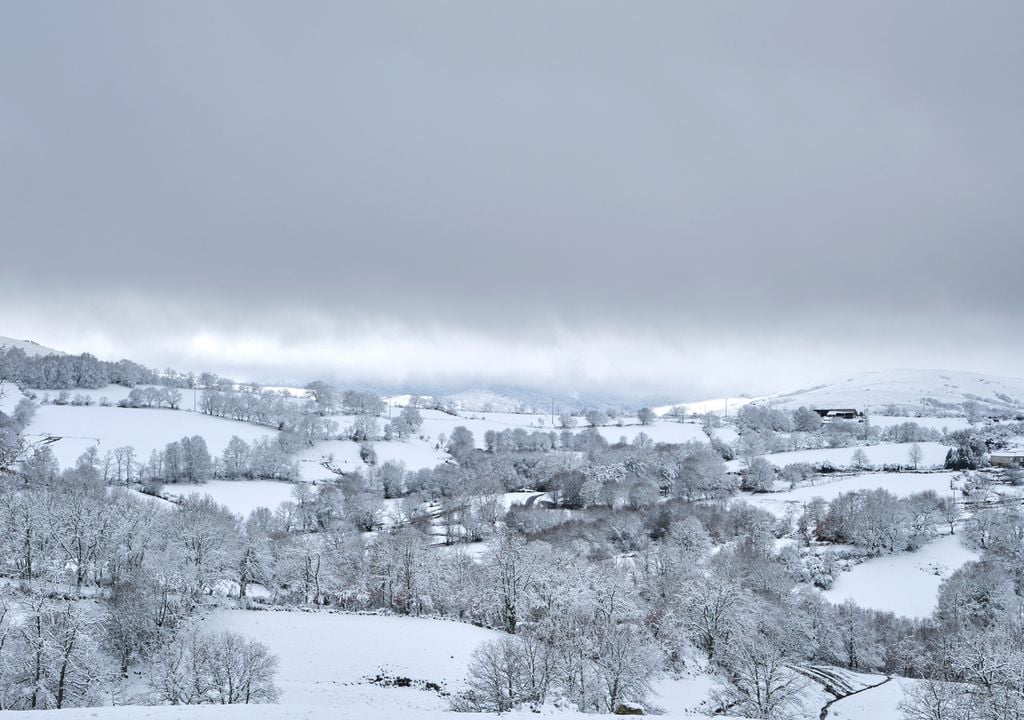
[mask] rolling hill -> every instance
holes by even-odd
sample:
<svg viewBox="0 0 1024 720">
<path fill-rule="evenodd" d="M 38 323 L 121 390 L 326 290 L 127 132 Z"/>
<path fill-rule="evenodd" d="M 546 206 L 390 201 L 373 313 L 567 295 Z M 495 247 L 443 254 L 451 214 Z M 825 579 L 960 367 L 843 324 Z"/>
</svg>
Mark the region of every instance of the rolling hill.
<svg viewBox="0 0 1024 720">
<path fill-rule="evenodd" d="M 58 350 L 44 346 L 32 340 L 20 340 L 4 336 L 0 336 L 0 348 L 11 349 L 18 348 L 24 351 L 27 355 L 34 356 L 39 356 L 53 354 L 64 355 L 63 351 Z"/>
<path fill-rule="evenodd" d="M 900 414 L 930 416 L 963 415 L 965 402 L 976 401 L 984 414 L 1024 414 L 1024 379 L 1000 377 L 960 371 L 903 369 L 855 373 L 817 386 L 764 396 L 754 402 L 786 409 L 807 406 L 822 408 L 848 407 L 871 413 L 882 413 L 890 405 L 896 406 Z"/>
</svg>

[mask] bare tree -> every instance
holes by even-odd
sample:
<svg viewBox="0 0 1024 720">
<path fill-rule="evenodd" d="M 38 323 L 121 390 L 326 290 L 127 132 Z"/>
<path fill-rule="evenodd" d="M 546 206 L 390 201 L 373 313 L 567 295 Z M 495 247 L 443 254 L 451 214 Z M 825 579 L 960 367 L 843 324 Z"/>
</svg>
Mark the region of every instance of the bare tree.
<svg viewBox="0 0 1024 720">
<path fill-rule="evenodd" d="M 274 702 L 279 694 L 274 682 L 277 668 L 277 659 L 266 646 L 236 633 L 225 631 L 218 633 L 181 635 L 156 656 L 150 673 L 149 682 L 159 701 L 175 705 L 216 703 L 221 704 L 244 704 Z"/>
<path fill-rule="evenodd" d="M 917 442 L 913 442 L 908 449 L 908 459 L 915 470 L 917 470 L 923 458 L 923 452 L 921 447 Z"/>
<path fill-rule="evenodd" d="M 476 710 L 498 712 L 508 711 L 531 699 L 527 693 L 526 671 L 521 652 L 520 641 L 512 636 L 486 642 L 476 649 L 472 656 L 468 677 L 470 691 L 468 698 L 472 708 Z"/>
<path fill-rule="evenodd" d="M 487 561 L 488 569 L 497 600 L 499 621 L 507 632 L 515 635 L 526 600 L 526 591 L 532 580 L 535 567 L 528 553 L 525 540 L 512 530 L 507 530 L 499 534 Z"/>
<path fill-rule="evenodd" d="M 907 720 L 976 720 L 982 717 L 976 698 L 972 697 L 969 686 L 957 683 L 930 681 L 921 681 L 907 685 L 899 709 Z"/>
</svg>

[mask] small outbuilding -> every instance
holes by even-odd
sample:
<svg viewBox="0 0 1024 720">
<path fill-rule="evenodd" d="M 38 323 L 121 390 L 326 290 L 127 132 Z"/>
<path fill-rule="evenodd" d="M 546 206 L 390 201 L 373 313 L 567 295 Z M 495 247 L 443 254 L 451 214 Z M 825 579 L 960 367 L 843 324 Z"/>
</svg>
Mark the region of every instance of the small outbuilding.
<svg viewBox="0 0 1024 720">
<path fill-rule="evenodd" d="M 990 453 L 990 462 L 993 466 L 1007 468 L 1024 468 L 1024 450 L 1008 450 L 1004 451 L 994 451 Z"/>
<path fill-rule="evenodd" d="M 834 419 L 855 420 L 862 417 L 862 413 L 853 408 L 815 408 L 814 410 L 818 415 L 824 419 Z"/>
</svg>

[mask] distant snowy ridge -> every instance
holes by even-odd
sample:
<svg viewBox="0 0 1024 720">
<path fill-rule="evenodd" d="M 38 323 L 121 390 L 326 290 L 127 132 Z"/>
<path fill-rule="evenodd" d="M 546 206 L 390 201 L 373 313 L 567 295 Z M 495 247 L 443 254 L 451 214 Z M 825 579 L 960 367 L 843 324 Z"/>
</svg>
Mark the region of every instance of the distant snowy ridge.
<svg viewBox="0 0 1024 720">
<path fill-rule="evenodd" d="M 755 400 L 758 404 L 766 404 L 785 409 L 807 406 L 822 408 L 854 408 L 864 412 L 883 413 L 888 406 L 896 406 L 903 414 L 928 416 L 963 415 L 965 402 L 974 401 L 981 412 L 1024 413 L 1024 379 L 994 376 L 962 371 L 896 369 L 851 374 L 826 383 L 803 389 L 771 394 Z"/>
<path fill-rule="evenodd" d="M 9 349 L 17 348 L 23 350 L 27 355 L 34 356 L 39 356 L 53 354 L 62 355 L 67 354 L 62 351 L 50 348 L 31 340 L 20 340 L 4 336 L 0 336 L 0 348 Z"/>
</svg>

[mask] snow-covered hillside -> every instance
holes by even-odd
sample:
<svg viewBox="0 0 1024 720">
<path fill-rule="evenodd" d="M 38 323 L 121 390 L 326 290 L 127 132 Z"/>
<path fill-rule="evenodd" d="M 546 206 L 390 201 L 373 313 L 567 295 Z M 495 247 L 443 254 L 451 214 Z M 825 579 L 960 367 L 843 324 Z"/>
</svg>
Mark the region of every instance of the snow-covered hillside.
<svg viewBox="0 0 1024 720">
<path fill-rule="evenodd" d="M 836 468 L 844 468 L 853 465 L 853 454 L 859 450 L 863 452 L 872 467 L 879 467 L 912 464 L 908 454 L 915 443 L 879 443 L 874 445 L 843 448 L 826 448 L 781 452 L 763 455 L 765 459 L 780 468 L 793 463 L 829 464 Z M 920 468 L 942 467 L 949 448 L 937 442 L 922 442 L 915 445 L 921 451 Z M 740 471 L 744 466 L 744 460 L 730 460 L 725 465 L 732 471 Z"/>
<path fill-rule="evenodd" d="M 262 507 L 275 511 L 282 502 L 292 500 L 294 484 L 282 481 L 258 480 L 212 480 L 200 485 L 167 486 L 164 490 L 164 495 L 171 499 L 184 497 L 191 494 L 208 495 L 218 503 L 227 507 L 233 512 L 245 518 L 256 508 Z"/>
<path fill-rule="evenodd" d="M 96 446 L 101 455 L 107 451 L 124 446 L 134 447 L 137 457 L 145 460 L 154 449 L 163 449 L 166 444 L 188 436 L 200 435 L 204 438 L 211 453 L 218 454 L 223 451 L 231 437 L 237 435 L 248 442 L 259 437 L 275 435 L 276 431 L 266 427 L 209 416 L 200 413 L 162 409 L 129 409 L 113 407 L 44 405 L 39 407 L 26 432 L 26 437 L 31 440 L 47 436 L 61 437 L 51 447 L 61 467 L 70 467 L 89 446 Z"/>
<path fill-rule="evenodd" d="M 404 676 L 416 681 L 434 682 L 449 692 L 462 689 L 472 653 L 481 643 L 499 636 L 498 632 L 452 621 L 405 617 L 318 612 L 224 610 L 213 614 L 204 623 L 205 629 L 238 631 L 269 646 L 280 661 L 278 681 L 282 704 L 297 704 L 337 708 L 353 705 L 403 707 L 409 710 L 440 710 L 448 707 L 447 699 L 437 693 L 415 688 L 382 687 L 369 681 L 376 676 Z"/>
<path fill-rule="evenodd" d="M 38 356 L 54 354 L 63 355 L 65 352 L 44 346 L 32 340 L 20 340 L 4 336 L 0 336 L 0 348 L 7 349 L 20 349 L 30 356 Z"/>
<path fill-rule="evenodd" d="M 955 485 L 956 472 L 916 472 L 888 473 L 884 472 L 837 476 L 794 488 L 779 491 L 753 494 L 746 498 L 748 502 L 769 511 L 779 517 L 798 511 L 815 497 L 830 502 L 842 494 L 883 488 L 897 497 L 904 497 L 916 493 L 932 491 L 941 496 L 948 496 Z"/>
<path fill-rule="evenodd" d="M 794 409 L 801 406 L 824 408 L 854 408 L 863 412 L 879 413 L 892 404 L 909 415 L 941 416 L 963 414 L 963 402 L 974 400 L 983 406 L 1005 411 L 1024 413 L 1024 379 L 992 376 L 961 371 L 897 369 L 857 373 L 812 387 L 768 395 L 755 401 L 786 409 Z"/>
<path fill-rule="evenodd" d="M 671 405 L 664 405 L 652 408 L 656 415 L 661 416 L 683 409 L 688 414 L 701 414 L 712 413 L 725 416 L 733 414 L 742 407 L 752 402 L 752 398 L 745 396 L 717 398 L 676 403 Z"/>
<path fill-rule="evenodd" d="M 872 558 L 837 577 L 832 587 L 822 593 L 830 602 L 839 603 L 851 599 L 861 607 L 890 612 L 907 617 L 926 618 L 935 610 L 941 581 L 966 563 L 979 559 L 979 553 L 964 546 L 959 535 L 944 535 L 912 553 L 903 553 Z"/>
</svg>

